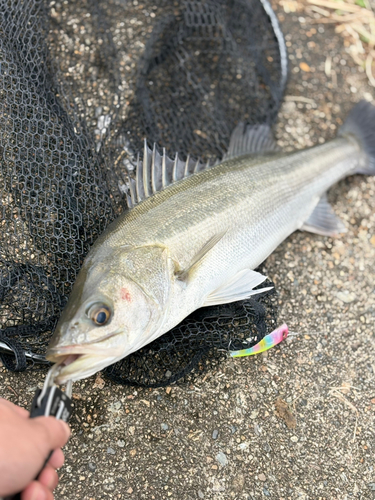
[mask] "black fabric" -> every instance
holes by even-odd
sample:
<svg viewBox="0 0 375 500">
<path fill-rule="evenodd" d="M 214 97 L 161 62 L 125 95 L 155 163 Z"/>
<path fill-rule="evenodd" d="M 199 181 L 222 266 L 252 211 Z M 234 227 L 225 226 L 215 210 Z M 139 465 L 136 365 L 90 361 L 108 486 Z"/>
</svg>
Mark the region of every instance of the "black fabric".
<svg viewBox="0 0 375 500">
<path fill-rule="evenodd" d="M 24 349 L 16 340 L 12 340 L 5 335 L 5 333 L 0 333 L 0 341 L 7 345 L 12 353 L 13 354 L 0 353 L 0 358 L 4 366 L 11 371 L 24 371 L 27 367 L 27 363 Z"/>
<path fill-rule="evenodd" d="M 9 349 L 2 349 L 1 359 L 8 369 L 21 370 L 34 365 L 33 354 L 42 355 L 87 252 L 99 234 L 126 206 L 124 171 L 133 168 L 144 137 L 173 153 L 211 159 L 220 158 L 227 149 L 231 132 L 239 121 L 250 123 L 271 123 L 276 117 L 282 95 L 284 82 L 279 43 L 270 19 L 260 0 L 193 0 L 178 2 L 170 0 L 137 2 L 78 0 L 65 3 L 36 0 L 0 0 L 0 339 Z M 170 333 L 105 372 L 120 383 L 151 385 L 170 383 L 191 371 L 216 362 L 229 347 L 243 347 L 242 340 L 252 337 L 250 344 L 258 341 L 275 326 L 275 306 L 268 296 L 195 313 Z"/>
</svg>

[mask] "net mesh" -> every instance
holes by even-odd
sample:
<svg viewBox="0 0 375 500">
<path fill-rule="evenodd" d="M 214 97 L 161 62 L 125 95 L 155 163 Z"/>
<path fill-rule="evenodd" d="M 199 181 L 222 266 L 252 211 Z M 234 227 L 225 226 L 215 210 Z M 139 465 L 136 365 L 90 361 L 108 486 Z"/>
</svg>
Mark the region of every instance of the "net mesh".
<svg viewBox="0 0 375 500">
<path fill-rule="evenodd" d="M 42 361 L 47 344 L 85 256 L 95 239 L 126 206 L 125 171 L 134 169 L 136 153 L 141 150 L 143 137 L 166 148 L 169 154 L 192 155 L 206 160 L 221 157 L 228 147 L 231 131 L 239 121 L 254 123 L 272 122 L 276 117 L 284 87 L 286 74 L 282 38 L 268 5 L 258 0 L 195 0 L 178 2 L 163 0 L 156 5 L 150 0 L 126 2 L 120 0 L 86 1 L 0 0 L 0 207 L 1 221 L 0 244 L 0 341 L 2 362 L 8 369 L 21 370 L 37 366 L 34 361 Z M 108 369 L 107 374 L 119 382 L 153 386 L 170 383 L 194 369 L 198 371 L 218 360 L 229 349 L 253 345 L 276 325 L 275 301 L 269 293 L 247 301 L 197 311 L 171 332 Z"/>
</svg>

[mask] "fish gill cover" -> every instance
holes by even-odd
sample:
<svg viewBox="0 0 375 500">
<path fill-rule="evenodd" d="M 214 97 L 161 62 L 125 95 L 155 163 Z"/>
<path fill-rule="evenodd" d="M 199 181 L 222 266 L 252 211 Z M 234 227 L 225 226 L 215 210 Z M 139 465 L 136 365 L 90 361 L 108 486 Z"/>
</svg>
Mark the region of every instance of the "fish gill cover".
<svg viewBox="0 0 375 500">
<path fill-rule="evenodd" d="M 183 156 L 191 155 L 207 160 L 222 157 L 228 147 L 231 131 L 240 120 L 249 123 L 271 123 L 276 118 L 285 85 L 287 69 L 285 46 L 276 18 L 267 0 L 216 0 L 158 1 L 89 0 L 63 1 L 23 0 L 0 0 L 0 358 L 6 368 L 16 371 L 39 367 L 49 340 L 84 258 L 95 239 L 126 206 L 126 171 L 135 170 L 135 154 L 141 149 L 143 137 L 167 149 L 171 156 L 177 151 Z M 190 373 L 215 365 L 227 350 L 252 347 L 276 326 L 276 299 L 268 292 L 245 301 L 198 310 L 167 334 L 106 370 L 107 375 L 118 382 L 150 386 L 166 385 Z"/>
</svg>

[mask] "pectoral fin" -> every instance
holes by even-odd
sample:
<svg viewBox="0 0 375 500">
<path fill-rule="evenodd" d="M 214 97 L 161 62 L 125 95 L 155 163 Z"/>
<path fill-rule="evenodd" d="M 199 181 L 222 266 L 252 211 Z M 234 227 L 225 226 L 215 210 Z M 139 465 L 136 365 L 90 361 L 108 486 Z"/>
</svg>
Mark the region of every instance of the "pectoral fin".
<svg viewBox="0 0 375 500">
<path fill-rule="evenodd" d="M 328 236 L 335 236 L 348 230 L 343 223 L 335 214 L 327 199 L 326 193 L 321 198 L 311 215 L 300 229 L 321 235 Z"/>
<path fill-rule="evenodd" d="M 255 271 L 249 269 L 245 269 L 236 274 L 232 279 L 219 288 L 214 291 L 207 297 L 203 307 L 210 306 L 244 300 L 253 295 L 268 291 L 274 287 L 267 287 L 255 290 L 253 289 L 263 282 L 267 277 Z"/>
<path fill-rule="evenodd" d="M 183 281 L 187 281 L 189 277 L 193 272 L 194 270 L 202 261 L 210 250 L 220 241 L 227 231 L 223 231 L 211 237 L 201 249 L 194 257 L 189 267 L 181 271 L 178 271 L 176 274 L 179 280 Z"/>
</svg>

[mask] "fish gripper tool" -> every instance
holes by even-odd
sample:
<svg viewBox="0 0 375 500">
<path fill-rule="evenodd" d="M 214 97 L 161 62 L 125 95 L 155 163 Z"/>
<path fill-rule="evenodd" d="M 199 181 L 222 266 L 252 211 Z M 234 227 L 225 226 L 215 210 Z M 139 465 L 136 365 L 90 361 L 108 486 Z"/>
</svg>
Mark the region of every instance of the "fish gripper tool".
<svg viewBox="0 0 375 500">
<path fill-rule="evenodd" d="M 66 385 L 66 389 L 64 393 L 58 386 L 54 384 L 54 378 L 59 367 L 54 365 L 48 373 L 42 389 L 37 389 L 33 399 L 30 411 L 30 418 L 33 418 L 41 416 L 53 416 L 58 419 L 68 422 L 73 410 L 71 398 L 72 394 L 72 381 L 69 381 Z M 4 498 L 3 500 L 21 500 L 21 492 Z M 49 460 L 54 450 L 51 450 L 36 478 L 37 479 Z"/>
</svg>

